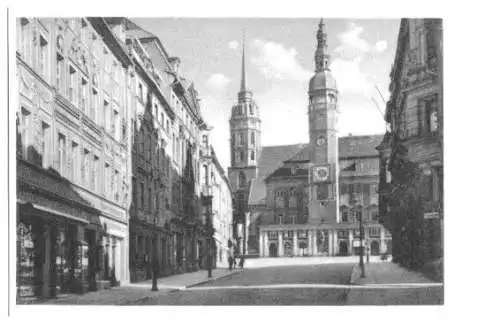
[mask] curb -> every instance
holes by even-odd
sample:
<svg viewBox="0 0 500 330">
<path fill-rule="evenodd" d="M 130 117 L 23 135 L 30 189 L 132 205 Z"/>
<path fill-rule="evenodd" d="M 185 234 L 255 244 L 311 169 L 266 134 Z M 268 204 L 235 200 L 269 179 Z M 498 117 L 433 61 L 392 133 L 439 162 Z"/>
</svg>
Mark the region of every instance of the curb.
<svg viewBox="0 0 500 330">
<path fill-rule="evenodd" d="M 184 288 L 178 290 L 180 290 L 187 289 L 193 287 L 203 285 L 218 280 L 222 278 L 228 277 L 241 272 L 237 271 L 233 271 L 235 272 L 228 273 L 215 278 L 209 279 L 199 282 L 190 285 L 184 286 Z"/>
<path fill-rule="evenodd" d="M 350 285 L 359 285 L 359 266 L 356 264 L 355 264 L 352 269 L 350 277 Z"/>
</svg>

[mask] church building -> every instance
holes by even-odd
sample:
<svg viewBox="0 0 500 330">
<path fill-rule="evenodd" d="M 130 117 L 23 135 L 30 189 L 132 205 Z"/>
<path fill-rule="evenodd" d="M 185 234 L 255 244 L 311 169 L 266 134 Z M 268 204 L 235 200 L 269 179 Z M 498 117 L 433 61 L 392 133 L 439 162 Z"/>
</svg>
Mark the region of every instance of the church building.
<svg viewBox="0 0 500 330">
<path fill-rule="evenodd" d="M 359 253 L 359 222 L 363 219 L 366 243 L 373 255 L 390 252 L 390 235 L 378 222 L 378 153 L 375 147 L 380 144 L 383 135 L 337 137 L 338 107 L 338 92 L 336 82 L 329 68 L 330 57 L 328 53 L 327 36 L 322 19 L 317 32 L 317 47 L 315 53 L 315 72 L 309 83 L 308 97 L 309 141 L 303 144 L 268 146 L 261 146 L 261 123 L 258 107 L 246 83 L 245 54 L 243 49 L 241 86 L 237 104 L 233 106 L 230 120 L 231 142 L 231 165 L 228 170 L 234 198 L 234 219 L 238 241 L 237 253 L 249 256 L 273 257 L 310 256 L 345 256 Z"/>
</svg>

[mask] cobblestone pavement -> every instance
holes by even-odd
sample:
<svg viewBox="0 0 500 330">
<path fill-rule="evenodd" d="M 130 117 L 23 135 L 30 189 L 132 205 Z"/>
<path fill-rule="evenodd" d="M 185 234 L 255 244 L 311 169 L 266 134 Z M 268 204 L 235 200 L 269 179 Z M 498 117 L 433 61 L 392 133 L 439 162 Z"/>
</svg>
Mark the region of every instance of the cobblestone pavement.
<svg viewBox="0 0 500 330">
<path fill-rule="evenodd" d="M 199 286 L 188 289 L 162 294 L 157 296 L 145 298 L 130 304 L 153 305 L 340 305 L 345 303 L 348 288 L 330 288 L 314 287 L 314 285 L 327 284 L 335 284 L 348 285 L 353 264 L 320 264 L 318 265 L 302 265 L 258 268 L 248 269 L 240 273 Z M 269 287 L 276 284 L 283 285 L 283 288 Z M 300 286 L 305 284 L 311 284 L 306 288 Z"/>
<path fill-rule="evenodd" d="M 423 288 L 402 288 L 380 289 L 372 289 L 368 288 L 364 289 L 351 289 L 345 303 L 347 305 L 442 305 L 444 302 L 444 292 L 443 287 L 425 287 Z"/>
</svg>

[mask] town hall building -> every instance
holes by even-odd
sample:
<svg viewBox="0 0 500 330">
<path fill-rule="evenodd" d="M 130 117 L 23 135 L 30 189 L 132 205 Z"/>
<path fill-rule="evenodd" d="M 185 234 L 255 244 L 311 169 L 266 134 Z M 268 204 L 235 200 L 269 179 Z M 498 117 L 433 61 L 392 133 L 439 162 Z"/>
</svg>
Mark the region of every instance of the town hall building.
<svg viewBox="0 0 500 330">
<path fill-rule="evenodd" d="M 360 241 L 359 221 L 363 220 L 366 242 L 372 255 L 391 253 L 391 236 L 378 222 L 378 201 L 379 163 L 378 152 L 375 148 L 382 140 L 383 135 L 337 137 L 338 107 L 338 92 L 336 82 L 329 68 L 330 56 L 328 52 L 327 37 L 324 24 L 321 19 L 317 33 L 317 46 L 315 54 L 315 75 L 310 79 L 308 94 L 309 142 L 303 144 L 268 146 L 261 146 L 261 120 L 258 106 L 246 84 L 245 55 L 243 48 L 241 86 L 238 95 L 238 102 L 233 106 L 230 120 L 231 142 L 231 163 L 228 173 L 233 193 L 235 232 L 237 239 L 237 253 L 249 256 L 272 257 L 310 256 L 347 256 L 359 253 Z"/>
</svg>

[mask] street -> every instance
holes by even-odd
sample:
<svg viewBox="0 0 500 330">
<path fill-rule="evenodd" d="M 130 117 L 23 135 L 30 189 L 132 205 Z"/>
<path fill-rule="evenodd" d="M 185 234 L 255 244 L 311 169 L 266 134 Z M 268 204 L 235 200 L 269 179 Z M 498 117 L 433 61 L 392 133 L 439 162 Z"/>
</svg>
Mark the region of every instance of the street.
<svg viewBox="0 0 500 330">
<path fill-rule="evenodd" d="M 246 269 L 243 272 L 202 285 L 186 289 L 167 292 L 133 302 L 129 304 L 154 305 L 341 305 L 345 303 L 348 288 L 325 287 L 325 285 L 348 285 L 353 264 L 338 264 L 296 265 Z"/>
</svg>

